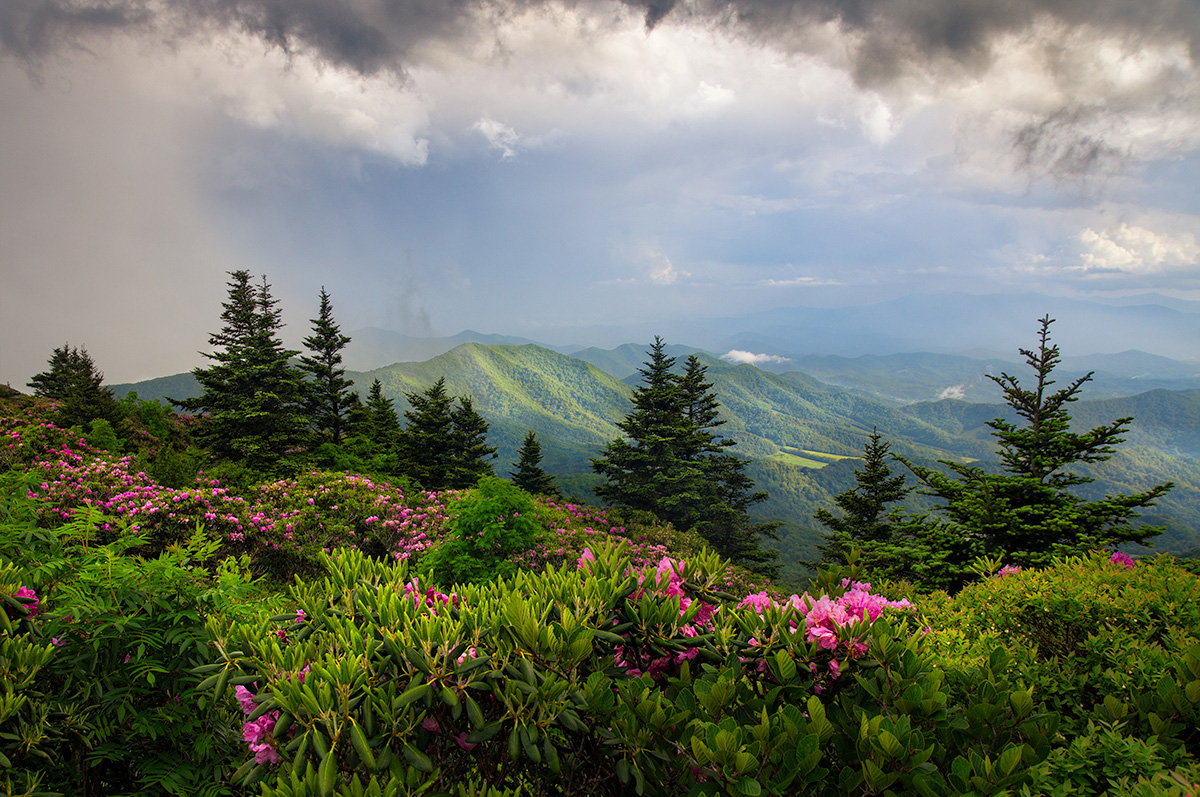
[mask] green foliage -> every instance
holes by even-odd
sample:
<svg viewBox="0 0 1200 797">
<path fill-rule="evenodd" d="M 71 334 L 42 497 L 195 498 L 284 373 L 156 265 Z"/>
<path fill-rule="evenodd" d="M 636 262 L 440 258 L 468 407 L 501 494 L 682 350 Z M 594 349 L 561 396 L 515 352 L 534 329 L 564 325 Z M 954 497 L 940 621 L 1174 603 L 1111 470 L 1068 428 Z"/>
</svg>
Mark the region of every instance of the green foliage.
<svg viewBox="0 0 1200 797">
<path fill-rule="evenodd" d="M 836 496 L 834 500 L 843 513 L 839 518 L 823 508 L 814 514 L 814 518 L 833 532 L 819 548 L 824 561 L 844 563 L 850 546 L 863 542 L 880 543 L 890 540 L 893 532 L 893 525 L 887 514 L 889 505 L 903 499 L 910 489 L 906 487 L 903 474 L 893 475 L 885 460 L 891 444 L 883 440 L 877 430 L 873 430 L 863 450 L 863 469 L 854 471 L 857 486 Z"/>
<path fill-rule="evenodd" d="M 535 504 L 529 494 L 494 476 L 482 478 L 474 489 L 459 497 L 453 506 L 450 516 L 450 534 L 425 555 L 421 563 L 422 574 L 431 577 L 435 583 L 447 586 L 460 583 L 480 584 L 516 572 L 516 566 L 510 559 L 531 547 L 540 528 L 537 520 Z"/>
<path fill-rule="evenodd" d="M 535 433 L 531 429 L 526 435 L 519 453 L 519 460 L 516 464 L 517 470 L 510 473 L 513 484 L 531 494 L 536 495 L 558 496 L 559 492 L 555 484 L 553 477 L 542 470 L 539 464 L 542 459 L 541 448 Z"/>
<path fill-rule="evenodd" d="M 179 407 L 204 414 L 204 422 L 194 433 L 219 459 L 241 463 L 253 470 L 265 474 L 295 472 L 308 421 L 302 410 L 302 373 L 288 361 L 299 352 L 284 349 L 278 335 L 283 323 L 265 278 L 259 286 L 252 285 L 247 270 L 231 271 L 227 301 L 223 303 L 222 330 L 210 336 L 209 343 L 218 350 L 204 355 L 214 364 L 192 372 L 204 390 L 199 397 L 175 402 Z"/>
<path fill-rule="evenodd" d="M 208 659 L 204 629 L 205 618 L 250 619 L 260 611 L 247 602 L 258 594 L 245 575 L 244 562 L 231 561 L 209 570 L 216 545 L 200 536 L 149 561 L 127 555 L 127 551 L 146 541 L 139 535 L 126 535 L 107 545 L 96 545 L 98 512 L 79 512 L 73 520 L 52 531 L 37 527 L 20 483 L 9 478 L 0 515 L 0 549 L 10 558 L 0 566 L 0 594 L 12 595 L 14 580 L 34 589 L 40 599 L 37 615 L 0 630 L 0 747 L 7 776 L 37 778 L 43 791 L 82 796 L 135 794 L 224 795 L 236 793 L 226 784 L 239 743 L 229 712 L 196 690 L 201 680 L 190 671 Z"/>
<path fill-rule="evenodd" d="M 945 502 L 938 509 L 944 519 L 931 520 L 929 529 L 921 529 L 922 518 L 910 518 L 912 537 L 925 552 L 939 550 L 932 538 L 958 537 L 959 543 L 943 550 L 942 568 L 931 574 L 931 585 L 956 587 L 969 580 L 968 563 L 977 556 L 1004 554 L 1009 562 L 1024 566 L 1045 566 L 1055 557 L 1106 546 L 1146 541 L 1161 530 L 1131 523 L 1139 508 L 1148 506 L 1172 487 L 1169 482 L 1143 492 L 1088 501 L 1072 490 L 1093 480 L 1070 470 L 1071 465 L 1103 462 L 1110 458 L 1133 418 L 1122 418 L 1080 434 L 1071 430 L 1068 408 L 1091 375 L 1080 377 L 1064 388 L 1051 392 L 1051 375 L 1060 360 L 1058 348 L 1049 343 L 1049 327 L 1054 321 L 1047 316 L 1040 320 L 1039 347 L 1035 350 L 1020 349 L 1034 373 L 1034 388 L 1023 388 L 1016 378 L 1006 373 L 989 377 L 1003 389 L 1006 401 L 1025 425 L 998 418 L 988 423 L 998 444 L 1002 469 L 998 474 L 980 466 L 942 460 L 953 476 L 897 458 L 920 480 L 924 492 Z"/>
<path fill-rule="evenodd" d="M 969 585 L 950 602 L 934 597 L 920 602 L 933 632 L 930 636 L 942 657 L 950 661 L 971 661 L 987 655 L 998 645 L 1006 646 L 1020 660 L 1023 679 L 1037 684 L 1039 699 L 1064 717 L 1064 729 L 1082 734 L 1088 721 L 1122 722 L 1124 733 L 1142 738 L 1153 736 L 1170 754 L 1200 754 L 1200 593 L 1200 579 L 1177 566 L 1171 556 L 1140 560 L 1131 570 L 1110 561 L 1106 553 L 1060 560 L 1048 569 L 1012 572 Z"/>
<path fill-rule="evenodd" d="M 355 395 L 350 391 L 354 383 L 345 377 L 341 352 L 352 339 L 343 334 L 334 319 L 328 293 L 322 285 L 318 317 L 311 320 L 313 334 L 303 340 L 304 347 L 314 356 L 300 356 L 300 368 L 309 378 L 303 394 L 305 411 L 320 439 L 337 445 L 350 428 L 350 412 L 355 402 Z"/>
<path fill-rule="evenodd" d="M 38 396 L 58 401 L 55 423 L 62 428 L 77 426 L 85 427 L 93 421 L 102 420 L 116 426 L 122 418 L 112 389 L 102 387 L 103 373 L 97 370 L 91 357 L 84 347 L 68 347 L 68 343 L 54 350 L 49 361 L 49 370 L 35 375 L 28 384 Z"/>
<path fill-rule="evenodd" d="M 173 488 L 182 488 L 192 485 L 202 467 L 210 461 L 210 457 L 192 445 L 191 431 L 196 425 L 196 420 L 190 416 L 179 415 L 160 402 L 152 400 L 140 400 L 136 393 L 131 392 L 119 402 L 125 419 L 123 427 L 125 431 L 124 449 L 135 453 L 139 469 L 151 475 L 158 484 Z"/>
<path fill-rule="evenodd" d="M 610 442 L 592 463 L 592 469 L 607 480 L 594 489 L 597 495 L 611 504 L 649 513 L 683 530 L 697 530 L 720 554 L 765 574 L 773 573 L 775 552 L 761 547 L 761 538 L 773 536 L 778 523 L 752 523 L 747 512 L 753 504 L 766 500 L 766 493 L 752 493 L 753 483 L 745 473 L 746 461 L 725 452 L 735 441 L 721 438 L 712 431 L 724 423 L 719 417 L 719 404 L 706 377 L 706 368 L 695 356 L 690 357 L 681 376 L 672 373 L 676 358 L 666 356 L 662 339 L 656 338 L 641 370 L 642 382 L 632 395 L 633 408 L 617 426 L 626 436 Z"/>
<path fill-rule="evenodd" d="M 422 393 L 406 393 L 411 409 L 404 413 L 408 423 L 398 436 L 398 446 L 402 471 L 427 489 L 434 490 L 448 488 L 455 489 L 473 486 L 481 477 L 493 474 L 489 460 L 496 456 L 496 449 L 486 445 L 487 422 L 475 411 L 470 397 L 457 397 L 458 407 L 453 406 L 455 399 L 447 393 L 444 378 L 440 378 Z"/>
<path fill-rule="evenodd" d="M 1124 735 L 1120 723 L 1097 725 L 1089 721 L 1086 733 L 1073 739 L 1068 746 L 1057 748 L 1037 770 L 1031 784 L 1026 787 L 1028 793 L 1053 795 L 1064 794 L 1095 795 L 1120 794 L 1176 794 L 1182 796 L 1192 793 L 1189 781 L 1181 779 L 1172 784 L 1167 774 L 1172 767 L 1172 758 L 1154 736 L 1144 739 Z M 1193 761 L 1190 766 L 1192 778 L 1200 774 L 1200 767 Z"/>
<path fill-rule="evenodd" d="M 661 590 L 667 576 L 641 591 L 619 549 L 601 549 L 583 574 L 574 567 L 459 588 L 454 598 L 415 589 L 403 565 L 372 562 L 351 551 L 330 560 L 327 578 L 291 589 L 302 614 L 279 615 L 288 643 L 280 646 L 271 630 L 250 626 L 209 627 L 222 658 L 209 671 L 257 683 L 247 721 L 265 721 L 277 767 L 248 761 L 240 770 L 241 783 L 263 782 L 265 794 L 379 794 L 389 781 L 397 793 L 442 792 L 467 781 L 473 790 L 508 789 L 530 795 L 825 794 L 877 793 L 994 794 L 1028 783 L 1048 752 L 1055 719 L 1035 706 L 1027 687 L 1013 680 L 1010 660 L 999 653 L 977 668 L 961 668 L 955 685 L 973 679 L 974 691 L 956 693 L 916 632 L 884 620 L 843 629 L 847 643 L 857 639 L 866 652 L 833 665 L 833 654 L 794 631 L 795 609 L 775 604 L 756 612 L 727 605 L 713 616 L 712 631 L 697 637 L 685 633 L 701 604 L 682 612 L 680 600 Z M 707 554 L 679 567 L 684 593 L 717 604 L 726 564 Z M 677 663 L 654 676 L 624 669 L 631 659 L 663 652 Z"/>
</svg>

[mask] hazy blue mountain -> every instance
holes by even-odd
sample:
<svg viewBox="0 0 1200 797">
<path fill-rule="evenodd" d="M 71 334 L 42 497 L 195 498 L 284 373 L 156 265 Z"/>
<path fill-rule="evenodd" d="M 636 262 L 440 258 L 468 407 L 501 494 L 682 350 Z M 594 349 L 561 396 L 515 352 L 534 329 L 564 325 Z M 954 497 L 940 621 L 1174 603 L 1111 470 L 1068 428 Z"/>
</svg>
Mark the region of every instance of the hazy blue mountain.
<svg viewBox="0 0 1200 797">
<path fill-rule="evenodd" d="M 1027 365 L 1014 359 L 995 358 L 985 359 L 925 352 L 912 354 L 866 355 L 856 357 L 801 355 L 782 363 L 763 362 L 758 367 L 778 373 L 795 370 L 840 387 L 852 389 L 886 402 L 905 403 L 953 398 L 976 402 L 994 402 L 1000 397 L 1000 388 L 986 375 L 1007 372 L 1019 376 Z M 1181 390 L 1200 388 L 1200 364 L 1184 362 L 1137 351 L 1065 358 L 1059 367 L 1060 381 L 1093 372 L 1093 378 L 1084 391 L 1092 399 L 1134 395 L 1156 389 Z"/>
<path fill-rule="evenodd" d="M 134 383 L 126 383 L 109 385 L 118 398 L 123 398 L 130 392 L 135 392 L 141 400 L 167 402 L 169 398 L 180 400 L 199 397 L 203 391 L 191 371 Z"/>
<path fill-rule="evenodd" d="M 1186 361 L 1200 361 L 1200 310 L 1200 303 L 1172 300 L 1170 308 L 1148 296 L 1139 303 L 1116 305 L 1095 301 L 1030 294 L 973 295 L 948 293 L 911 295 L 885 302 L 853 307 L 785 307 L 738 317 L 680 321 L 662 334 L 722 353 L 733 349 L 795 358 L 806 354 L 854 356 L 918 352 L 931 352 L 1011 359 L 1019 347 L 1030 347 L 1038 319 L 1047 313 L 1057 320 L 1053 338 L 1062 350 L 1079 354 L 1120 352 L 1135 349 Z"/>
<path fill-rule="evenodd" d="M 601 370 L 619 379 L 626 381 L 633 377 L 636 382 L 638 373 L 648 358 L 649 342 L 642 344 L 629 343 L 612 349 L 605 349 L 590 347 L 569 352 L 570 356 L 589 362 Z M 693 354 L 704 353 L 699 349 L 684 345 L 668 343 L 664 348 L 664 353 L 681 360 Z"/>
</svg>

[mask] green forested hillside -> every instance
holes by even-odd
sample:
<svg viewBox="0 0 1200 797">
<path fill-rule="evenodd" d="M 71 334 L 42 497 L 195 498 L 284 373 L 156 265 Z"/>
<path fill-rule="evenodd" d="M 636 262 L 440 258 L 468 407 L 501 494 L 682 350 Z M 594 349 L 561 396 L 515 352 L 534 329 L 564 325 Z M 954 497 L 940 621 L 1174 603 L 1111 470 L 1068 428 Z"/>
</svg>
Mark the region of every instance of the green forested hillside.
<svg viewBox="0 0 1200 797">
<path fill-rule="evenodd" d="M 489 443 L 499 448 L 496 470 L 506 474 L 527 431 L 534 430 L 542 442 L 545 469 L 555 473 L 585 472 L 588 458 L 595 455 L 603 444 L 620 434 L 615 425 L 628 409 L 629 387 L 585 362 L 532 345 L 515 346 L 492 346 L 470 343 L 422 363 L 399 363 L 362 374 L 353 375 L 361 391 L 378 377 L 385 395 L 393 399 L 400 414 L 408 407 L 404 394 L 420 391 L 444 375 L 449 393 L 472 396 L 476 409 L 490 422 Z"/>
<path fill-rule="evenodd" d="M 700 354 L 722 406 L 723 433 L 737 441 L 734 452 L 753 461 L 748 473 L 771 499 L 755 508 L 758 515 L 786 521 L 781 546 L 788 560 L 814 557 L 818 530 L 811 514 L 819 507 L 832 508 L 832 496 L 853 486 L 856 460 L 869 433 L 876 427 L 896 452 L 924 465 L 940 459 L 993 462 L 995 449 L 987 422 L 1007 413 L 995 388 L 995 405 L 946 400 L 899 406 L 827 384 L 801 372 L 774 374 L 750 365 L 734 365 Z M 590 472 L 590 459 L 620 433 L 615 424 L 628 412 L 631 386 L 639 381 L 636 373 L 622 381 L 588 362 L 533 345 L 498 346 L 469 343 L 425 362 L 398 363 L 368 372 L 351 374 L 362 394 L 376 377 L 401 413 L 408 406 L 403 394 L 421 391 L 444 375 L 450 394 L 473 396 L 476 409 L 490 422 L 489 443 L 500 448 L 495 470 L 507 476 L 526 431 L 535 431 L 542 446 L 545 467 L 568 493 L 587 498 L 597 478 Z M 1119 417 L 1135 417 L 1125 443 L 1111 461 L 1091 466 L 1089 494 L 1138 490 L 1169 480 L 1177 487 L 1144 517 L 1170 527 L 1156 545 L 1161 550 L 1184 551 L 1200 544 L 1200 390 L 1155 390 L 1132 397 L 1078 402 L 1071 406 L 1077 429 L 1089 428 Z M 145 399 L 164 395 L 185 396 L 189 374 L 133 385 Z M 625 360 L 634 370 L 646 354 L 632 344 L 610 352 L 605 367 L 618 371 Z M 923 506 L 921 496 L 911 496 L 910 506 Z M 602 360 L 597 349 L 587 356 Z"/>
</svg>

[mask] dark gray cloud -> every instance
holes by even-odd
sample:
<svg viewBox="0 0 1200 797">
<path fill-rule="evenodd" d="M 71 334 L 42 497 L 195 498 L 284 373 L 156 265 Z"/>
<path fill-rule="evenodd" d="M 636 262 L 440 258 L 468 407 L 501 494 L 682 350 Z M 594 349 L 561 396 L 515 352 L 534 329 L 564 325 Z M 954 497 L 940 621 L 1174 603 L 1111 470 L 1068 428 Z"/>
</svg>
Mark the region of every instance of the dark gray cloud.
<svg viewBox="0 0 1200 797">
<path fill-rule="evenodd" d="M 835 21 L 862 37 L 853 65 L 855 77 L 864 84 L 884 84 L 916 67 L 947 61 L 961 68 L 977 68 L 988 63 L 990 47 L 996 36 L 1020 31 L 1045 18 L 1071 26 L 1086 24 L 1132 40 L 1184 37 L 1194 58 L 1200 50 L 1200 6 L 1193 0 L 859 0 L 696 0 L 682 4 L 673 0 L 619 0 L 643 12 L 648 30 L 675 20 L 730 27 L 785 48 L 803 48 L 807 26 Z M 107 32 L 140 27 L 166 14 L 191 24 L 227 26 L 249 32 L 288 52 L 300 50 L 368 74 L 384 69 L 402 70 L 406 54 L 421 40 L 453 36 L 476 11 L 486 19 L 543 4 L 543 0 L 182 0 L 160 6 L 144 0 L 7 0 L 0 4 L 0 41 L 5 51 L 27 60 L 90 32 Z M 618 0 L 572 0 L 569 5 L 600 7 Z"/>
<path fill-rule="evenodd" d="M 1104 137 L 1088 130 L 1101 113 L 1095 108 L 1070 108 L 1061 110 L 1020 128 L 1014 135 L 1014 142 L 1021 164 L 1026 170 L 1046 173 L 1059 181 L 1079 181 L 1095 174 L 1110 174 L 1120 170 L 1128 155 L 1107 143 Z"/>
<path fill-rule="evenodd" d="M 30 61 L 60 46 L 73 44 L 84 34 L 115 32 L 141 27 L 152 21 L 153 15 L 144 2 L 125 0 L 121 2 L 71 2 L 67 0 L 6 0 L 0 6 L 0 54 L 11 54 L 24 61 Z"/>
<path fill-rule="evenodd" d="M 796 30 L 812 23 L 836 22 L 866 36 L 859 63 L 860 76 L 885 75 L 876 68 L 882 63 L 896 64 L 899 55 L 917 62 L 946 55 L 959 62 L 972 62 L 984 55 L 994 36 L 1021 31 L 1042 19 L 1053 19 L 1070 26 L 1086 24 L 1126 37 L 1185 37 L 1195 58 L 1200 46 L 1200 5 L 1190 0 L 1149 0 L 1133 3 L 1122 0 L 800 0 L 701 0 L 695 3 L 678 3 L 673 0 L 624 0 L 627 4 L 644 9 L 648 28 L 668 19 L 688 17 L 737 22 L 776 42 L 795 41 Z"/>
</svg>

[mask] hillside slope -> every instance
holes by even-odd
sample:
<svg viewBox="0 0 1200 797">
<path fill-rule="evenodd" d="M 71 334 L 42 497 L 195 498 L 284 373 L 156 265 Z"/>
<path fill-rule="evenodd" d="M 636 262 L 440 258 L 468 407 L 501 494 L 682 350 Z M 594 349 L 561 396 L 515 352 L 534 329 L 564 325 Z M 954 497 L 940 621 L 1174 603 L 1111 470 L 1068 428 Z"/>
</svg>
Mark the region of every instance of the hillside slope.
<svg viewBox="0 0 1200 797">
<path fill-rule="evenodd" d="M 771 373 L 750 365 L 733 365 L 700 353 L 722 407 L 722 433 L 738 442 L 732 451 L 753 461 L 748 472 L 771 499 L 755 508 L 760 515 L 787 521 L 788 551 L 810 551 L 819 535 L 811 516 L 818 507 L 832 508 L 832 496 L 853 486 L 857 457 L 873 427 L 891 442 L 893 452 L 927 465 L 939 460 L 995 462 L 995 446 L 986 422 L 1009 413 L 1005 405 L 946 400 L 899 406 L 827 384 L 801 372 Z M 424 362 L 406 362 L 350 375 L 363 395 L 376 377 L 401 414 L 407 408 L 406 393 L 420 392 L 443 376 L 452 395 L 471 395 L 476 408 L 490 423 L 489 442 L 500 449 L 494 467 L 501 476 L 511 471 L 522 439 L 528 430 L 536 431 L 543 448 L 543 465 L 568 491 L 586 499 L 595 480 L 589 460 L 621 433 L 616 425 L 630 409 L 630 394 L 640 378 L 634 373 L 622 381 L 586 361 L 530 344 L 517 346 L 466 343 Z M 1124 444 L 1111 461 L 1091 466 L 1085 471 L 1100 480 L 1088 489 L 1089 495 L 1140 490 L 1161 482 L 1174 481 L 1177 487 L 1145 516 L 1171 527 L 1158 546 L 1167 551 L 1200 546 L 1200 390 L 1178 391 L 1155 390 L 1132 397 L 1078 402 L 1071 407 L 1077 430 L 1129 416 L 1136 418 Z M 182 392 L 189 373 L 146 383 L 143 398 L 166 387 Z M 618 361 L 634 358 L 638 347 L 622 347 Z"/>
</svg>

